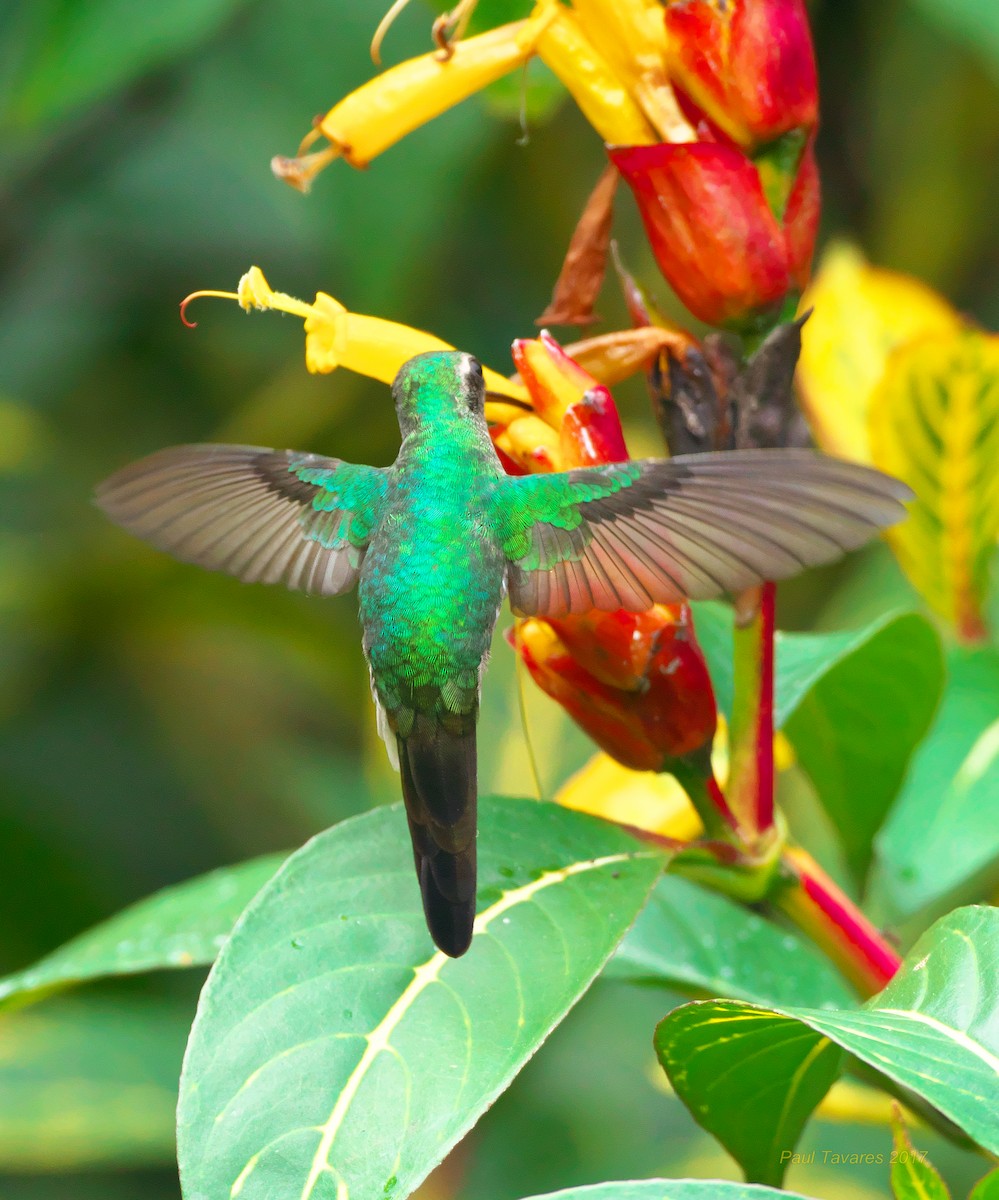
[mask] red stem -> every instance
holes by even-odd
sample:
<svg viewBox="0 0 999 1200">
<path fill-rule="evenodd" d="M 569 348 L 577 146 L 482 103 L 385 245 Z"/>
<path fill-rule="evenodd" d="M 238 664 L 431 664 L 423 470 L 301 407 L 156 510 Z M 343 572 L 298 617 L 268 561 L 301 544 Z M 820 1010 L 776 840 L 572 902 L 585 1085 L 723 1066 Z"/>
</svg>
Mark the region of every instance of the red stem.
<svg viewBox="0 0 999 1200">
<path fill-rule="evenodd" d="M 901 965 L 901 956 L 852 901 L 826 874 L 805 850 L 790 846 L 784 853 L 784 862 L 794 876 L 794 882 L 775 898 L 779 907 L 824 950 L 866 997 L 882 990 Z"/>
<path fill-rule="evenodd" d="M 765 582 L 762 588 L 759 613 L 759 668 L 760 672 L 756 735 L 756 829 L 760 833 L 770 830 L 774 821 L 774 766 L 773 753 L 775 601 L 777 585 L 773 582 Z"/>
<path fill-rule="evenodd" d="M 706 780 L 706 788 L 707 794 L 713 805 L 721 815 L 726 824 L 734 831 L 738 830 L 738 823 L 717 780 L 712 772 Z"/>
</svg>

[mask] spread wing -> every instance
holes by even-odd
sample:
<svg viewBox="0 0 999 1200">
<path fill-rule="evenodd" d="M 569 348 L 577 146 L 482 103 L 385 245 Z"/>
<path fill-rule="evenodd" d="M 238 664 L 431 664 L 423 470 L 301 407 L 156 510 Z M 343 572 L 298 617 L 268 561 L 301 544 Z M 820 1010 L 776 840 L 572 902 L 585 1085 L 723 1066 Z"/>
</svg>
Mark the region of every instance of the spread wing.
<svg viewBox="0 0 999 1200">
<path fill-rule="evenodd" d="M 124 468 L 98 486 L 96 502 L 112 520 L 142 539 L 180 559 L 251 582 L 284 583 L 290 588 L 327 596 L 343 592 L 354 583 L 369 538 L 377 520 L 389 472 L 311 454 L 236 445 L 186 445 L 163 450 Z"/>
<path fill-rule="evenodd" d="M 738 591 L 764 580 L 786 578 L 808 567 L 834 560 L 906 516 L 902 501 L 912 498 L 908 487 L 880 472 L 804 450 L 749 450 L 630 462 L 545 475 L 505 478 L 495 487 L 493 512 L 508 560 L 509 595 L 514 613 L 556 616 L 596 609 L 643 611 L 655 603 L 670 603 L 684 597 L 700 599 Z"/>
</svg>

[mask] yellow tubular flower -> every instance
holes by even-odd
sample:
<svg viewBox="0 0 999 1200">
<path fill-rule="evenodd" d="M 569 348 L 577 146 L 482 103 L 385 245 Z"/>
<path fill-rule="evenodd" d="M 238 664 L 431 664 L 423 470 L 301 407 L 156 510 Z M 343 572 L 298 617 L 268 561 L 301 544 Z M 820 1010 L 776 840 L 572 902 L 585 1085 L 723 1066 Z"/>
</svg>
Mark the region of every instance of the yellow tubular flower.
<svg viewBox="0 0 999 1200">
<path fill-rule="evenodd" d="M 307 191 L 314 176 L 336 157 L 360 168 L 416 128 L 520 66 L 536 53 L 556 74 L 600 136 L 613 146 L 695 141 L 697 136 L 681 113 L 665 72 L 666 38 L 661 6 L 654 0 L 577 0 L 573 9 L 556 0 L 538 0 L 529 17 L 466 39 L 459 37 L 471 4 L 459 4 L 446 21 L 455 20 L 454 36 L 447 39 L 446 49 L 408 60 L 380 74 L 344 98 L 322 118 L 302 142 L 297 157 L 276 156 L 271 162 L 275 174 L 300 190 Z M 378 29 L 373 46 L 376 57 L 385 29 L 401 6 L 397 0 Z M 323 150 L 310 150 L 321 137 L 329 143 Z"/>
<path fill-rule="evenodd" d="M 304 139 L 297 158 L 275 157 L 271 162 L 275 174 L 305 192 L 315 174 L 338 156 L 356 167 L 362 167 L 409 133 L 524 63 L 532 54 L 537 37 L 547 18 L 543 15 L 507 25 L 454 44 L 448 57 L 435 51 L 391 67 L 347 96 L 324 116 L 315 129 Z M 312 154 L 302 154 L 322 135 L 331 143 L 326 149 Z"/>
<path fill-rule="evenodd" d="M 628 84 L 615 70 L 610 61 L 590 41 L 573 12 L 556 6 L 537 39 L 536 53 L 566 87 L 587 119 L 604 141 L 614 145 L 655 144 L 660 138 L 631 94 Z"/>
<path fill-rule="evenodd" d="M 697 135 L 682 113 L 666 73 L 666 31 L 662 5 L 655 0 L 573 0 L 573 8 L 582 31 L 592 45 L 599 46 L 619 76 L 624 80 L 638 105 L 659 135 L 657 139 L 675 143 L 697 141 Z"/>
<path fill-rule="evenodd" d="M 252 267 L 241 279 L 236 292 L 200 291 L 189 296 L 181 305 L 182 315 L 189 301 L 201 296 L 213 296 L 237 300 L 243 309 L 282 311 L 304 319 L 306 336 L 306 366 L 311 373 L 328 373 L 340 367 L 390 384 L 402 365 L 417 354 L 435 350 L 453 350 L 453 346 L 431 334 L 388 320 L 350 312 L 339 302 L 325 293 L 318 293 L 313 305 L 273 290 L 258 267 Z M 522 402 L 517 407 L 518 414 L 527 400 L 526 389 L 487 367 L 483 368 L 488 391 Z"/>
<path fill-rule="evenodd" d="M 555 796 L 555 801 L 565 807 L 683 841 L 692 841 L 703 834 L 703 825 L 681 785 L 670 775 L 630 770 L 601 751 L 565 783 Z"/>
<path fill-rule="evenodd" d="M 559 471 L 565 469 L 562 452 L 560 433 L 538 416 L 522 414 L 495 437 L 495 444 L 515 462 L 530 473 Z M 487 405 L 487 418 L 492 416 Z"/>
</svg>

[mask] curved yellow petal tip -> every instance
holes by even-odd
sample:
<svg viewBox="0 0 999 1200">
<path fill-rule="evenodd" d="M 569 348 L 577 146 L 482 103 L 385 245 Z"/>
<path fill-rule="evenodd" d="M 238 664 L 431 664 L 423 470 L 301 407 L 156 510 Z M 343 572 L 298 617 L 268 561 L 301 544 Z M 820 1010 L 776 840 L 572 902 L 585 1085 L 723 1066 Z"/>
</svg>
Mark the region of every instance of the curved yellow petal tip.
<svg viewBox="0 0 999 1200">
<path fill-rule="evenodd" d="M 328 164 L 345 153 L 339 145 L 331 143 L 321 151 L 290 157 L 276 154 L 271 161 L 271 169 L 275 177 L 283 181 L 304 194 L 310 191 L 313 178 Z"/>
</svg>

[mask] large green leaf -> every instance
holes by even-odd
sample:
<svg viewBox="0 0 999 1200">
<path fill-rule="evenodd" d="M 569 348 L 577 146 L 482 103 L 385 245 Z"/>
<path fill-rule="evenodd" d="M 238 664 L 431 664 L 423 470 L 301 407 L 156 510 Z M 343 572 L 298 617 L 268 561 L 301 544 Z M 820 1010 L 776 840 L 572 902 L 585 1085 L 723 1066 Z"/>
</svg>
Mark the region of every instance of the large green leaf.
<svg viewBox="0 0 999 1200">
<path fill-rule="evenodd" d="M 552 805 L 496 799 L 483 802 L 480 825 L 480 891 L 476 935 L 468 955 L 456 961 L 434 952 L 424 926 L 402 811 L 398 805 L 351 819 L 324 833 L 293 855 L 248 909 L 212 969 L 193 1029 L 181 1084 L 178 1142 L 183 1185 L 189 1200 L 215 1196 L 357 1200 L 407 1194 L 501 1092 L 591 982 L 647 898 L 664 860 L 611 825 Z"/>
<path fill-rule="evenodd" d="M 284 856 L 267 856 L 233 867 L 223 868 L 160 892 L 136 904 L 77 937 L 27 969 L 0 980 L 0 1008 L 21 1005 L 68 986 L 102 977 L 211 964 L 243 909 L 277 869 Z"/>
<path fill-rule="evenodd" d="M 798 935 L 781 929 L 744 906 L 679 877 L 668 875 L 658 882 L 651 898 L 606 969 L 605 975 L 643 983 L 657 983 L 699 996 L 720 996 L 771 1005 L 803 1005 L 811 1007 L 841 1007 L 851 1004 L 851 991 L 826 959 Z"/>
<path fill-rule="evenodd" d="M 721 1181 L 675 1180 L 648 1179 L 639 1181 L 613 1182 L 571 1188 L 531 1198 L 531 1200 L 767 1200 L 772 1197 L 787 1200 L 807 1200 L 799 1194 L 748 1184 Z"/>
<path fill-rule="evenodd" d="M 817 680 L 785 722 L 785 731 L 839 833 L 848 861 L 862 879 L 870 862 L 873 841 L 901 787 L 909 760 L 931 723 L 943 689 L 944 666 L 939 637 L 925 617 L 909 613 L 868 627 L 869 638 L 848 650 Z"/>
<path fill-rule="evenodd" d="M 835 1011 L 800 1008 L 765 1009 L 751 1004 L 725 1001 L 696 1002 L 677 1009 L 662 1021 L 656 1032 L 657 1053 L 676 1090 L 696 1118 L 734 1154 L 752 1178 L 778 1183 L 784 1171 L 780 1153 L 792 1150 L 801 1127 L 833 1079 L 840 1048 L 884 1076 L 888 1085 L 915 1093 L 994 1153 L 999 1147 L 999 911 L 969 907 L 954 912 L 931 928 L 919 941 L 887 988 L 861 1008 Z M 771 1104 L 760 1100 L 772 1093 Z"/>
<path fill-rule="evenodd" d="M 779 1185 L 805 1123 L 837 1077 L 844 1055 L 835 1044 L 805 1028 L 791 1015 L 736 1002 L 712 1001 L 683 1005 L 661 1022 L 655 1033 L 656 1053 L 674 1088 L 698 1122 L 715 1135 L 740 1164 L 749 1180 Z"/>
<path fill-rule="evenodd" d="M 938 635 L 926 618 L 916 613 L 886 614 L 858 630 L 820 634 L 778 633 L 776 637 L 775 728 L 784 728 L 840 835 L 852 867 L 862 875 L 869 860 L 871 843 L 901 785 L 913 750 L 930 725 L 943 688 L 944 667 Z M 720 708 L 730 715 L 732 702 L 732 611 L 725 606 L 713 602 L 695 605 L 697 636 L 706 653 Z"/>
<path fill-rule="evenodd" d="M 190 1015 L 180 1005 L 130 998 L 125 1002 L 108 998 L 62 1000 L 42 1011 L 2 1017 L 0 1028 L 0 1172 L 74 1170 L 103 1166 L 166 1164 L 174 1160 L 173 1129 L 178 1074 Z"/>
<path fill-rule="evenodd" d="M 972 649 L 956 647 L 947 652 L 948 682 L 941 708 L 929 735 L 917 751 L 893 812 L 877 839 L 870 897 L 881 919 L 895 921 L 937 904 L 952 894 L 966 893 L 971 880 L 999 864 L 999 650 L 987 646 Z"/>
</svg>

